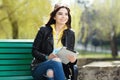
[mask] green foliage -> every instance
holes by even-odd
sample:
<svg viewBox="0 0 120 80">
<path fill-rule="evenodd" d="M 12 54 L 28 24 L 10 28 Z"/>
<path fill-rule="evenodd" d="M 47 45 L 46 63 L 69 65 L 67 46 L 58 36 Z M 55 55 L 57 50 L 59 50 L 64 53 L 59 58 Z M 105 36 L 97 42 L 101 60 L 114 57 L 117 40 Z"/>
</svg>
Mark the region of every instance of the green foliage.
<svg viewBox="0 0 120 80">
<path fill-rule="evenodd" d="M 107 41 L 110 41 L 111 35 L 114 31 L 115 36 L 119 36 L 120 34 L 120 30 L 119 26 L 120 27 L 119 23 L 120 19 L 120 1 L 118 0 L 94 0 L 94 2 L 91 9 L 91 7 L 86 8 L 83 13 L 82 16 L 82 26 L 86 27 L 85 28 L 85 31 L 82 32 L 85 33 L 81 35 L 83 36 L 82 42 L 85 42 L 88 36 L 89 38 L 96 29 L 97 31 L 96 37 L 99 39 Z"/>
<path fill-rule="evenodd" d="M 73 4 L 72 4 L 70 9 L 71 9 L 72 23 L 72 28 L 73 28 L 75 32 L 76 39 L 77 41 L 80 35 L 79 33 L 80 31 L 81 26 L 80 25 L 80 19 L 82 11 L 79 6 L 75 3 Z"/>
<path fill-rule="evenodd" d="M 1 36 L 0 34 L 0 39 L 3 38 L 12 38 L 12 32 L 11 25 L 7 17 L 8 15 L 4 9 L 3 8 L 2 4 L 2 0 L 0 0 L 0 32 Z"/>
<path fill-rule="evenodd" d="M 110 53 L 98 52 L 94 52 L 90 51 L 92 52 L 88 51 L 79 51 L 78 59 L 79 58 L 112 58 L 111 54 Z"/>
<path fill-rule="evenodd" d="M 20 29 L 19 27 L 20 32 L 19 33 L 20 37 L 18 38 L 34 38 L 40 26 L 42 26 L 46 21 L 47 19 L 48 21 L 48 16 L 50 12 L 51 8 L 51 7 L 50 3 L 46 0 L 42 1 L 40 0 L 36 1 L 32 0 L 31 1 L 27 3 L 22 7 L 24 8 L 21 8 L 18 14 L 22 16 L 19 16 L 19 20 L 20 24 L 19 22 Z"/>
<path fill-rule="evenodd" d="M 111 35 L 112 28 L 115 28 L 115 31 L 116 35 L 120 34 L 119 24 L 120 18 L 119 19 L 120 15 L 120 10 L 119 12 L 120 8 L 120 1 L 118 0 L 105 0 L 107 1 L 104 0 L 103 2 L 101 1 L 95 0 L 94 4 L 94 8 L 98 13 L 97 17 L 96 15 L 97 20 L 95 21 L 99 24 L 95 27 L 99 26 L 98 27 L 98 29 L 103 33 L 100 35 L 103 35 L 103 39 L 105 39 L 109 40 L 109 39 Z"/>
<path fill-rule="evenodd" d="M 51 2 L 50 4 L 49 0 L 42 0 L 44 1 L 38 0 L 11 0 L 13 1 L 9 0 L 0 0 L 2 8 L 0 8 L 0 13 L 2 17 L 0 17 L 0 33 L 2 33 L 2 35 L 0 37 L 2 39 L 8 39 L 12 38 L 12 37 L 14 33 L 12 30 L 13 29 L 14 29 L 13 25 L 17 25 L 16 26 L 18 30 L 18 38 L 23 39 L 29 39 L 34 38 L 37 32 L 39 27 L 43 25 L 46 21 L 47 20 L 51 10 Z M 15 24 L 13 23 L 16 22 Z"/>
<path fill-rule="evenodd" d="M 56 2 L 60 2 L 60 0 L 56 0 L 52 2 L 51 0 L 0 0 L 0 16 L 1 14 L 0 21 L 0 33 L 3 35 L 0 35 L 0 39 L 9 39 L 13 38 L 14 33 L 15 34 L 18 34 L 18 37 L 15 38 L 24 39 L 31 39 L 35 38 L 35 36 L 38 31 L 39 27 L 43 25 L 48 21 L 50 13 L 52 9 L 52 4 Z M 74 30 L 76 34 L 76 36 L 80 35 L 78 34 L 80 29 L 80 27 L 79 23 L 81 11 L 78 5 L 74 4 L 71 3 L 70 7 L 72 16 L 72 27 Z M 17 31 L 18 29 L 18 33 Z"/>
</svg>

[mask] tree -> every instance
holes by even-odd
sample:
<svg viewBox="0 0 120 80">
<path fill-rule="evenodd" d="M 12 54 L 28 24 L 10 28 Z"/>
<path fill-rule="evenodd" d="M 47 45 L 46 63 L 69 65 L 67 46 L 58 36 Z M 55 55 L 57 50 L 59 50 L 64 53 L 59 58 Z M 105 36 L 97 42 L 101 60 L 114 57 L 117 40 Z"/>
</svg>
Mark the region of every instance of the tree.
<svg viewBox="0 0 120 80">
<path fill-rule="evenodd" d="M 2 18 L 0 18 L 0 26 L 1 24 L 0 28 L 2 28 L 3 29 L 5 34 L 9 34 L 12 33 L 12 36 L 13 37 L 6 37 L 9 38 L 15 39 L 22 38 L 26 39 L 30 38 L 34 38 L 37 31 L 40 26 L 43 25 L 43 24 L 48 16 L 51 9 L 51 4 L 49 0 L 42 0 L 44 1 L 38 0 L 37 1 L 31 0 L 11 0 L 13 1 L 7 0 L 2 0 L 2 7 L 1 5 L 0 9 L 2 13 L 1 12 L 0 14 L 2 14 Z M 6 15 L 3 14 L 5 13 Z M 6 25 L 5 23 L 6 20 Z M 7 25 L 8 24 L 10 25 Z M 12 32 L 11 31 L 12 29 Z"/>
<path fill-rule="evenodd" d="M 3 0 L 3 5 L 5 12 L 6 10 L 8 20 L 10 21 L 12 28 L 12 33 L 13 37 L 11 38 L 16 39 L 18 38 L 18 26 L 17 13 L 16 15 L 17 11 L 16 10 L 20 7 L 22 6 L 20 6 L 16 7 L 15 3 L 16 5 L 16 1 L 15 0 L 9 1 L 11 0 Z M 14 5 L 13 6 L 13 4 L 14 4 Z M 24 4 L 23 3 L 23 5 L 24 5 Z M 4 19 L 5 19 L 5 18 L 4 17 Z"/>
<path fill-rule="evenodd" d="M 98 9 L 97 7 L 98 11 L 99 11 L 99 17 L 96 17 L 100 20 L 96 20 L 100 22 L 99 23 L 103 29 L 102 29 L 104 33 L 109 40 L 111 44 L 111 49 L 113 58 L 116 58 L 118 56 L 117 41 L 117 36 L 119 36 L 120 32 L 119 27 L 119 23 L 118 25 L 120 18 L 119 19 L 120 15 L 120 10 L 119 12 L 120 5 L 119 1 L 120 3 L 120 1 L 118 0 L 108 0 L 101 3 L 102 4 L 101 8 Z"/>
<path fill-rule="evenodd" d="M 84 23 L 85 29 L 83 29 L 87 31 L 82 31 L 85 33 L 83 34 L 88 34 L 89 32 L 89 35 L 85 36 L 83 36 L 83 39 L 86 40 L 88 39 L 86 38 L 92 36 L 92 32 L 94 32 L 94 30 L 97 30 L 98 36 L 97 34 L 97 39 L 99 39 L 103 41 L 110 41 L 111 49 L 112 54 L 113 58 L 116 58 L 118 54 L 117 42 L 117 38 L 120 34 L 120 30 L 119 26 L 120 27 L 119 23 L 120 19 L 120 1 L 118 0 L 94 0 L 94 2 L 91 7 L 88 7 L 88 8 L 84 10 L 84 14 L 82 15 L 82 19 L 81 19 Z"/>
</svg>

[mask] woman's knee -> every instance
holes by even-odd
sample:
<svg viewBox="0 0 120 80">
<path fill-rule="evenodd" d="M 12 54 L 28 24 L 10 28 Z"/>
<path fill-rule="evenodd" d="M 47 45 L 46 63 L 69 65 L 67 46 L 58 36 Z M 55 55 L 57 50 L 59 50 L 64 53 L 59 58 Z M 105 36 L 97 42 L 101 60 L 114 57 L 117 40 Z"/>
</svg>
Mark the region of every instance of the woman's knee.
<svg viewBox="0 0 120 80">
<path fill-rule="evenodd" d="M 48 69 L 46 74 L 48 74 L 46 75 L 50 78 L 53 78 L 54 76 L 54 71 L 52 69 Z"/>
</svg>

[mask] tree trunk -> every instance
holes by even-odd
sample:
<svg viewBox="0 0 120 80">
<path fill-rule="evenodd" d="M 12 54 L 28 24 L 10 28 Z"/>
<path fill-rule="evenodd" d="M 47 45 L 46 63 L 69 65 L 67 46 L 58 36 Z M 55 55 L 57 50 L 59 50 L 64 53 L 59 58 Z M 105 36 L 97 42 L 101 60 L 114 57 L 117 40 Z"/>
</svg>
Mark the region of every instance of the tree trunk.
<svg viewBox="0 0 120 80">
<path fill-rule="evenodd" d="M 8 15 L 8 18 L 12 26 L 12 38 L 14 39 L 18 39 L 18 23 L 16 19 L 15 21 L 15 17 L 10 15 Z M 9 14 L 9 13 L 8 12 L 8 14 Z"/>
<path fill-rule="evenodd" d="M 110 40 L 111 45 L 112 55 L 113 58 L 116 58 L 118 55 L 117 42 L 116 35 L 115 33 L 112 37 L 111 35 L 111 42 Z"/>
<path fill-rule="evenodd" d="M 11 24 L 12 28 L 12 38 L 14 39 L 18 39 L 18 25 L 17 18 L 15 14 L 15 13 L 18 8 L 14 9 L 12 8 L 14 7 L 10 6 L 10 1 L 8 0 L 3 0 L 3 5 L 5 8 L 6 12 L 8 16 L 7 18 L 8 18 Z M 14 3 L 14 2 L 15 1 L 11 2 Z"/>
<path fill-rule="evenodd" d="M 12 35 L 13 39 L 18 39 L 18 26 L 17 21 L 13 21 L 15 22 L 12 22 Z"/>
</svg>

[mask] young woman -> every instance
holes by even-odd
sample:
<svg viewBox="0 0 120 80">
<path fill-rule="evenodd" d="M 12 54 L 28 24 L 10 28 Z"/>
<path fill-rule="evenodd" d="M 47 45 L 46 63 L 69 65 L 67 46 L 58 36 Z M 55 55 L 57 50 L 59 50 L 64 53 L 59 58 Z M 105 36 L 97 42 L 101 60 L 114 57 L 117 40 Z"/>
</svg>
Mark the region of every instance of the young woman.
<svg viewBox="0 0 120 80">
<path fill-rule="evenodd" d="M 59 58 L 55 53 L 56 53 L 55 51 L 60 49 L 60 48 L 64 46 L 68 48 L 70 50 L 74 51 L 75 36 L 73 31 L 71 29 L 71 20 L 70 9 L 68 7 L 60 5 L 61 4 L 57 4 L 56 3 L 55 8 L 51 13 L 50 18 L 48 22 L 44 27 L 42 26 L 38 32 L 34 41 L 33 45 L 32 54 L 34 58 L 33 59 L 31 66 L 32 71 L 32 75 L 35 80 L 62 80 L 69 79 L 71 74 L 69 68 L 73 69 L 73 67 L 76 63 L 77 62 L 76 57 L 72 55 L 68 55 L 66 56 L 69 60 L 70 62 L 67 64 L 63 64 Z"/>
</svg>

